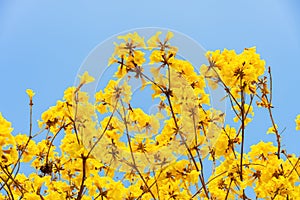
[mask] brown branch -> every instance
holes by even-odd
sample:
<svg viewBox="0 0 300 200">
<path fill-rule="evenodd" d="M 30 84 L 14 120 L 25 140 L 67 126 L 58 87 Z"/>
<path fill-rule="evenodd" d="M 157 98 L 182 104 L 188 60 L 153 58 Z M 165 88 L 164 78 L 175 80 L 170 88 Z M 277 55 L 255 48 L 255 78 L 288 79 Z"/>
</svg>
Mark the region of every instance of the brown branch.
<svg viewBox="0 0 300 200">
<path fill-rule="evenodd" d="M 82 162 L 82 169 L 83 167 L 82 175 L 82 179 L 80 187 L 76 200 L 80 200 L 82 198 L 84 189 L 85 187 L 84 183 L 86 179 L 86 162 L 88 158 L 89 157 L 82 155 L 84 154 L 81 154 Z"/>
<path fill-rule="evenodd" d="M 128 143 L 130 150 L 131 157 L 133 162 L 133 166 L 135 170 L 136 170 L 140 177 L 143 182 L 147 188 L 147 192 L 148 190 L 149 192 L 153 198 L 154 200 L 156 199 L 153 193 L 150 189 L 148 185 L 140 171 L 137 166 L 133 153 L 131 142 L 130 138 L 129 133 L 126 117 L 125 107 L 122 100 L 120 98 L 120 100 L 123 110 L 124 117 L 121 118 L 124 120 L 124 121 Z"/>
</svg>

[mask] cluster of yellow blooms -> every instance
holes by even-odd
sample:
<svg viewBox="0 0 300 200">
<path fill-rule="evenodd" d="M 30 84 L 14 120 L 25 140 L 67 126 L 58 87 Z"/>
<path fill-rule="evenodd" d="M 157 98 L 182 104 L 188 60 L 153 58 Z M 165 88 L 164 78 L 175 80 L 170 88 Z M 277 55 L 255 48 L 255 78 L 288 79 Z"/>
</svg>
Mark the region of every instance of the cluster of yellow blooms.
<svg viewBox="0 0 300 200">
<path fill-rule="evenodd" d="M 116 68 L 115 79 L 109 81 L 106 87 L 95 94 L 95 104 L 90 103 L 88 94 L 81 89 L 95 79 L 86 72 L 81 76 L 79 85 L 65 90 L 63 99 L 43 113 L 38 124 L 41 131 L 34 135 L 31 130 L 28 134 L 13 135 L 11 124 L 0 114 L 0 199 L 103 199 L 111 200 L 160 199 L 249 199 L 250 195 L 257 198 L 274 199 L 300 199 L 300 158 L 281 149 L 281 136 L 272 116 L 272 91 L 268 86 L 266 77 L 262 77 L 265 71 L 265 63 L 256 52 L 256 48 L 247 48 L 240 55 L 231 50 L 207 52 L 208 65 L 200 66 L 201 75 L 194 71 L 194 67 L 190 62 L 176 57 L 178 49 L 169 44 L 173 34 L 169 31 L 163 40 L 159 31 L 147 41 L 136 33 L 130 33 L 118 38 L 123 41 L 115 46 L 115 50 L 108 64 Z M 244 151 L 245 128 L 254 115 L 253 106 L 254 98 L 259 107 L 264 107 L 269 112 L 272 125 L 267 132 L 274 134 L 277 140 L 276 146 L 271 142 L 260 142 L 252 146 L 249 152 Z M 142 82 L 142 90 L 150 84 L 152 91 L 152 98 L 160 101 L 156 114 L 147 114 L 140 108 L 135 108 L 131 103 L 132 93 L 130 83 L 132 76 Z M 235 116 L 236 128 L 224 124 L 224 113 L 210 107 L 210 98 L 206 90 L 206 80 L 212 88 L 221 87 L 225 90 Z M 35 172 L 27 174 L 22 171 L 23 163 L 29 163 Z M 30 108 L 32 113 L 34 91 L 27 90 Z M 150 66 L 151 77 L 145 73 L 147 58 Z M 296 119 L 296 129 L 300 131 L 300 114 Z M 59 149 L 53 143 L 61 137 Z M 46 138 L 40 141 L 34 140 L 38 135 Z"/>
</svg>

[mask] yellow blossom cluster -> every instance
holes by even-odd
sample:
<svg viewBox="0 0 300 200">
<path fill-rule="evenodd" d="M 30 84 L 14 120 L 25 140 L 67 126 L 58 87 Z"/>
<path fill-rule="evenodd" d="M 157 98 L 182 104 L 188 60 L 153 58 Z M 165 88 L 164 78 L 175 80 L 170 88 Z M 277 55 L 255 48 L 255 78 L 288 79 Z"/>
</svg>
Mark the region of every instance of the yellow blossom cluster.
<svg viewBox="0 0 300 200">
<path fill-rule="evenodd" d="M 226 88 L 237 98 L 241 97 L 240 96 L 240 91 L 243 91 L 248 94 L 256 94 L 257 84 L 260 76 L 264 74 L 265 68 L 265 61 L 260 59 L 260 55 L 256 53 L 256 47 L 249 48 L 245 48 L 241 54 L 237 54 L 234 50 L 229 50 L 225 49 L 222 51 L 218 50 L 213 52 L 209 50 L 206 54 L 210 65 L 203 65 L 201 68 L 201 72 L 207 77 L 209 77 L 212 87 L 216 87 L 220 85 Z"/>
<path fill-rule="evenodd" d="M 105 88 L 95 93 L 95 103 L 91 103 L 89 94 L 81 89 L 95 80 L 87 71 L 80 76 L 79 85 L 67 88 L 61 100 L 44 112 L 38 122 L 39 132 L 33 133 L 31 120 L 29 133 L 12 134 L 13 129 L 10 123 L 0 114 L 0 199 L 44 199 L 59 200 L 64 199 L 138 200 L 159 199 L 163 200 L 172 199 L 184 200 L 199 199 L 300 199 L 300 157 L 283 150 L 282 139 L 272 113 L 272 93 L 267 77 L 262 77 L 265 70 L 265 63 L 256 52 L 256 48 L 246 48 L 240 55 L 231 50 L 207 52 L 208 64 L 200 67 L 201 74 L 197 73 L 192 64 L 188 61 L 177 57 L 178 48 L 171 45 L 173 33 L 169 31 L 162 40 L 162 33 L 158 32 L 146 41 L 137 32 L 118 37 L 121 41 L 115 44 L 115 50 L 109 61 L 109 66 L 115 68 L 115 77 L 108 82 Z M 266 132 L 271 137 L 275 137 L 276 143 L 262 141 L 252 145 L 247 152 L 245 146 L 245 140 L 249 139 L 246 127 L 254 117 L 255 99 L 258 107 L 264 107 L 269 114 L 271 126 Z M 152 91 L 152 99 L 158 100 L 157 113 L 147 114 L 142 108 L 134 107 L 130 82 L 133 78 L 141 80 L 143 90 L 148 84 Z M 220 86 L 225 90 L 234 116 L 234 125 L 224 124 L 225 114 L 211 107 L 206 82 L 213 88 Z M 28 88 L 30 116 L 31 118 L 35 93 Z M 296 119 L 296 129 L 300 130 L 300 114 Z M 29 172 L 24 171 L 23 164 L 29 164 Z M 148 69 L 152 75 L 145 73 Z"/>
</svg>

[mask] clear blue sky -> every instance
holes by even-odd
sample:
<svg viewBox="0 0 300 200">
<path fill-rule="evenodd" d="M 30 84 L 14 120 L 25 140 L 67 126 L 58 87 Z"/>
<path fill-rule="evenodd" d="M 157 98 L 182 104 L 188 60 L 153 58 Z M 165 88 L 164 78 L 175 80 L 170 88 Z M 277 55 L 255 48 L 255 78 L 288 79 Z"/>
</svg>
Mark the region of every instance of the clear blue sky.
<svg viewBox="0 0 300 200">
<path fill-rule="evenodd" d="M 44 1 L 30 0 L 24 1 L 0 0 L 0 86 L 1 90 L 0 111 L 8 120 L 12 122 L 16 132 L 28 133 L 29 126 L 28 101 L 25 90 L 30 87 L 36 92 L 34 110 L 34 119 L 39 119 L 42 112 L 62 98 L 64 89 L 72 85 L 78 70 L 85 58 L 94 47 L 112 35 L 132 28 L 149 27 L 158 27 L 174 29 L 188 35 L 208 50 L 228 48 L 240 52 L 246 47 L 256 46 L 263 59 L 272 67 L 274 84 L 274 116 L 279 126 L 280 130 L 286 127 L 283 143 L 288 146 L 289 152 L 300 154 L 300 132 L 296 132 L 294 118 L 300 113 L 299 98 L 300 68 L 299 64 L 300 50 L 300 4 L 298 0 L 283 1 L 269 0 L 237 1 L 218 1 L 214 0 L 206 1 L 162 1 L 154 0 L 150 2 L 142 1 L 98 1 L 94 0 L 86 1 Z M 253 122 L 249 127 L 246 137 L 248 143 L 273 138 L 264 134 L 270 124 L 265 113 L 258 111 Z"/>
</svg>

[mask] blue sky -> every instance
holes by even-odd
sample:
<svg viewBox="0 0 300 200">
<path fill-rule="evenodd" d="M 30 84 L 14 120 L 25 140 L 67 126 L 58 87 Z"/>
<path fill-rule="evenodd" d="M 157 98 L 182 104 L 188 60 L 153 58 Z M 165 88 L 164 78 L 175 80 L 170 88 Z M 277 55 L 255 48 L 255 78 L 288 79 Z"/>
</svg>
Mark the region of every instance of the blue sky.
<svg viewBox="0 0 300 200">
<path fill-rule="evenodd" d="M 39 1 L 35 0 L 19 1 L 0 0 L 0 83 L 1 89 L 0 110 L 5 118 L 12 122 L 16 132 L 28 133 L 29 115 L 28 101 L 25 89 L 32 88 L 36 93 L 34 100 L 34 119 L 39 119 L 42 112 L 62 98 L 64 89 L 72 85 L 79 68 L 90 51 L 97 45 L 114 34 L 134 28 L 149 27 L 156 27 L 169 28 L 183 33 L 191 37 L 208 50 L 213 50 L 227 48 L 240 52 L 246 47 L 256 46 L 257 50 L 266 61 L 267 65 L 272 67 L 274 85 L 274 116 L 280 130 L 286 127 L 283 143 L 288 147 L 289 152 L 299 153 L 300 132 L 296 132 L 294 118 L 300 113 L 299 98 L 300 68 L 298 59 L 300 55 L 300 4 L 297 0 L 281 1 L 267 0 L 242 2 L 237 0 L 221 1 L 162 1 L 154 0 L 150 2 L 134 1 L 87 1 Z M 249 125 L 246 135 L 247 144 L 270 139 L 274 136 L 263 134 L 270 125 L 267 113 L 257 110 L 253 123 Z"/>
</svg>

